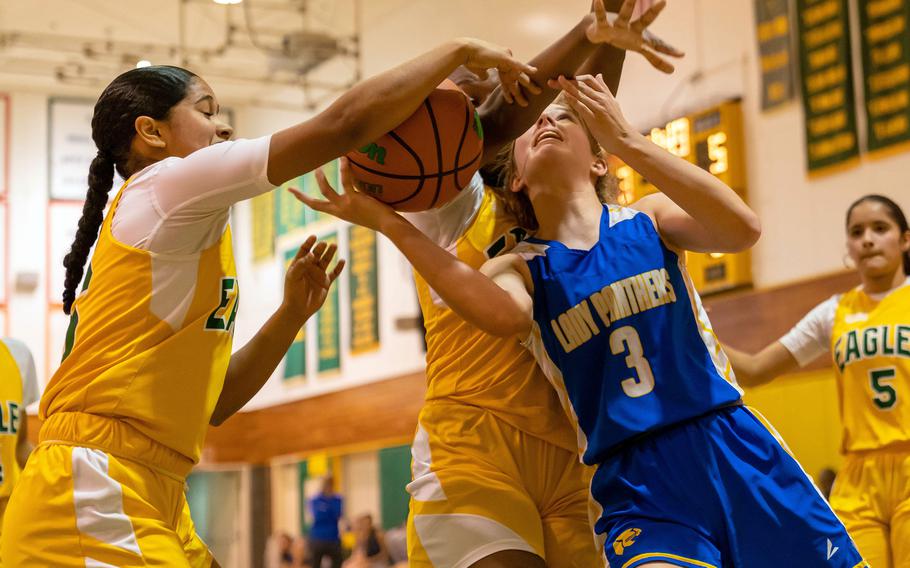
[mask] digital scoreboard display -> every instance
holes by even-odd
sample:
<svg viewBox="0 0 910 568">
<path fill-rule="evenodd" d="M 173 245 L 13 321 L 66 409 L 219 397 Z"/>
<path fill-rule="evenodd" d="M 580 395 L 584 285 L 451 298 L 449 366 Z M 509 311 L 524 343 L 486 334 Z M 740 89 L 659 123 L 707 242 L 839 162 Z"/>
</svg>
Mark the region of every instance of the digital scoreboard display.
<svg viewBox="0 0 910 568">
<path fill-rule="evenodd" d="M 669 152 L 698 166 L 714 175 L 734 190 L 745 200 L 747 196 L 741 104 L 739 99 L 723 103 L 707 110 L 672 120 L 662 126 L 651 129 L 647 136 L 654 142 Z M 738 254 L 708 254 L 687 252 L 686 263 L 696 289 L 703 295 L 752 284 L 750 252 L 746 251 Z M 629 205 L 646 195 L 660 190 L 616 157 L 610 156 L 610 169 L 619 180 L 621 205 Z"/>
</svg>

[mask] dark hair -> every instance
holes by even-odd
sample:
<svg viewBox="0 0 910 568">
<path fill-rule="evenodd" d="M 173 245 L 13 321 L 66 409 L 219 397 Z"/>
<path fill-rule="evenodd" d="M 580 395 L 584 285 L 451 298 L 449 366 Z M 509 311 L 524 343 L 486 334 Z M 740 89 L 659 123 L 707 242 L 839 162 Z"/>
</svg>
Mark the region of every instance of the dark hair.
<svg viewBox="0 0 910 568">
<path fill-rule="evenodd" d="M 875 202 L 884 206 L 887 210 L 887 214 L 897 225 L 902 235 L 910 230 L 907 219 L 899 205 L 889 198 L 878 194 L 870 194 L 862 197 L 853 202 L 847 210 L 845 222 L 846 227 L 849 228 L 850 218 L 854 209 L 862 203 L 869 201 Z M 903 266 L 905 275 L 910 275 L 910 249 L 904 253 Z"/>
<path fill-rule="evenodd" d="M 491 170 L 487 170 L 489 178 L 498 183 L 491 184 L 491 189 L 507 211 L 514 216 L 520 226 L 531 231 L 537 230 L 539 225 L 530 200 L 527 194 L 523 192 L 515 192 L 511 190 L 511 184 L 516 174 L 517 165 L 514 158 L 515 141 L 512 141 L 499 152 Z M 603 203 L 616 203 L 619 191 L 618 179 L 610 172 L 596 179 L 594 186 L 599 200 Z M 586 132 L 592 153 L 596 157 L 606 159 L 606 154 L 585 124 L 579 119 L 579 123 Z M 565 103 L 561 95 L 556 100 L 554 104 L 564 108 L 578 119 L 577 113 Z"/>
<path fill-rule="evenodd" d="M 171 66 L 151 66 L 130 70 L 118 76 L 105 88 L 95 105 L 92 121 L 92 137 L 99 151 L 89 167 L 87 194 L 77 232 L 69 252 L 63 260 L 66 271 L 63 295 L 63 311 L 68 314 L 75 299 L 75 290 L 83 276 L 84 267 L 89 251 L 96 240 L 112 185 L 115 168 L 122 178 L 127 179 L 136 165 L 130 163 L 130 150 L 135 131 L 135 122 L 138 117 L 145 116 L 160 120 L 166 119 L 172 108 L 184 98 L 196 75 L 182 68 Z"/>
</svg>

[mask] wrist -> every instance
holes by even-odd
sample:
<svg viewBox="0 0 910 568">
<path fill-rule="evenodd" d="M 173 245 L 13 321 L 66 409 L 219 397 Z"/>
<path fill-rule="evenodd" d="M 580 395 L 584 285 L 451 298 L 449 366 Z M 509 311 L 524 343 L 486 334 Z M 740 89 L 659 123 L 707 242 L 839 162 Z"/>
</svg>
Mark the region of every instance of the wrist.
<svg viewBox="0 0 910 568">
<path fill-rule="evenodd" d="M 303 326 L 312 314 L 299 307 L 296 307 L 284 300 L 275 312 L 273 318 L 279 325 L 291 327 L 296 330 Z"/>
<path fill-rule="evenodd" d="M 643 151 L 650 142 L 646 136 L 629 127 L 621 134 L 612 141 L 610 152 L 625 160 Z"/>
<path fill-rule="evenodd" d="M 394 234 L 404 226 L 410 226 L 410 223 L 403 217 L 391 209 L 388 214 L 383 214 L 376 224 L 375 230 L 388 238 L 392 239 Z"/>
<path fill-rule="evenodd" d="M 451 41 L 451 47 L 460 65 L 464 65 L 469 62 L 475 49 L 475 45 L 473 39 L 468 37 L 460 37 Z"/>
</svg>

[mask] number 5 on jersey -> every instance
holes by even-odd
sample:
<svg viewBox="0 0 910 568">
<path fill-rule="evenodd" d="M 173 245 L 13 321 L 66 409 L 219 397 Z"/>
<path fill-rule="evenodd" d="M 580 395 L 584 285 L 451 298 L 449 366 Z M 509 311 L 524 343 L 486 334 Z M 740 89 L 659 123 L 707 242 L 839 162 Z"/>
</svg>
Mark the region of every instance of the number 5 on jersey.
<svg viewBox="0 0 910 568">
<path fill-rule="evenodd" d="M 897 394 L 895 389 L 891 384 L 896 375 L 896 369 L 892 367 L 883 369 L 875 369 L 870 371 L 870 379 L 871 385 L 875 393 L 873 396 L 873 402 L 880 410 L 889 410 L 897 403 Z"/>
</svg>

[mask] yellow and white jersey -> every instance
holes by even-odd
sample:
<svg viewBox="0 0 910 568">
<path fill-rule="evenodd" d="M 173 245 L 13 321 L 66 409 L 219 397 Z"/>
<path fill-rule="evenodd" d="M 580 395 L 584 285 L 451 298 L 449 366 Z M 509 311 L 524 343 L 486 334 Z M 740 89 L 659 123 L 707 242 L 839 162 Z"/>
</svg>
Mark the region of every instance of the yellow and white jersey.
<svg viewBox="0 0 910 568">
<path fill-rule="evenodd" d="M 520 430 L 574 452 L 577 448 L 576 438 L 555 393 L 533 358 L 515 338 L 498 338 L 487 334 L 463 320 L 445 304 L 420 275 L 416 274 L 418 296 L 425 322 L 427 346 L 427 400 L 456 402 L 486 410 Z M 472 267 L 479 268 L 489 259 L 510 250 L 527 235 L 496 200 L 491 189 L 484 187 L 479 173 L 457 199 L 442 207 L 428 212 L 407 215 L 408 219 L 447 250 Z"/>
<path fill-rule="evenodd" d="M 25 407 L 37 400 L 38 393 L 34 362 L 28 348 L 21 342 L 10 339 L 2 339 L 0 343 L 0 404 L 0 514 L 21 472 L 17 458 L 17 444 Z"/>
<path fill-rule="evenodd" d="M 198 461 L 209 419 L 220 394 L 232 348 L 232 338 L 239 292 L 228 222 L 229 204 L 272 188 L 265 175 L 269 138 L 257 140 L 217 144 L 183 158 L 170 158 L 146 168 L 125 182 L 107 212 L 82 287 L 72 309 L 63 361 L 47 386 L 40 407 L 40 417 L 45 420 L 62 413 L 82 413 L 115 419 L 193 462 Z M 188 247 L 180 250 L 180 235 L 187 236 Z M 118 229 L 124 219 L 131 221 Z"/>
<path fill-rule="evenodd" d="M 867 294 L 859 287 L 820 304 L 781 341 L 801 364 L 809 363 L 820 350 L 819 342 L 827 339 L 826 349 L 830 349 L 837 378 L 841 415 L 844 427 L 843 450 L 849 452 L 872 450 L 910 442 L 910 277 L 902 285 L 884 294 L 875 295 Z"/>
</svg>

